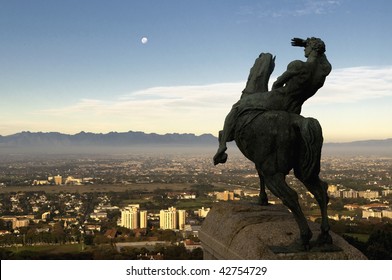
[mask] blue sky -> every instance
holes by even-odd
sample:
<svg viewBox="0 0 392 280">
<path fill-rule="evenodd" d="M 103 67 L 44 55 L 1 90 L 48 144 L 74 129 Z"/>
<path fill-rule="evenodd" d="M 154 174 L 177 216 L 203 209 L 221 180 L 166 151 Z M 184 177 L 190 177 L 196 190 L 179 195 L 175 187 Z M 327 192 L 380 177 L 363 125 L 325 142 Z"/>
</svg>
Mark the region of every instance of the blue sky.
<svg viewBox="0 0 392 280">
<path fill-rule="evenodd" d="M 0 0 L 0 91 L 2 108 L 0 112 L 0 135 L 8 135 L 22 131 L 54 131 L 73 134 L 83 131 L 106 133 L 112 131 L 138 131 L 162 133 L 210 133 L 217 135 L 230 108 L 239 98 L 254 60 L 262 52 L 270 52 L 277 56 L 272 81 L 283 72 L 290 61 L 297 59 L 305 60 L 302 49 L 290 46 L 291 37 L 321 37 L 327 45 L 327 57 L 334 67 L 323 88 L 303 106 L 302 115 L 317 118 L 323 125 L 325 142 L 342 142 L 355 140 L 392 138 L 392 57 L 391 53 L 392 39 L 392 0 L 336 0 L 332 1 L 306 0 L 286 0 L 244 1 L 224 0 L 110 1 Z M 143 36 L 149 38 L 146 44 L 140 43 Z"/>
</svg>

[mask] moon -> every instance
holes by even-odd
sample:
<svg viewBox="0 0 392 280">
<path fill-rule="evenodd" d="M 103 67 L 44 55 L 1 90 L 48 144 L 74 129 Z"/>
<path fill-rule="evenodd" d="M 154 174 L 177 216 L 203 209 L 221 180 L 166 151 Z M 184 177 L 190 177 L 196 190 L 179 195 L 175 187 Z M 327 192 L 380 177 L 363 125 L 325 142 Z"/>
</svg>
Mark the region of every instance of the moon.
<svg viewBox="0 0 392 280">
<path fill-rule="evenodd" d="M 148 42 L 148 38 L 146 37 L 142 37 L 141 39 L 141 43 L 144 44 L 146 44 Z"/>
</svg>

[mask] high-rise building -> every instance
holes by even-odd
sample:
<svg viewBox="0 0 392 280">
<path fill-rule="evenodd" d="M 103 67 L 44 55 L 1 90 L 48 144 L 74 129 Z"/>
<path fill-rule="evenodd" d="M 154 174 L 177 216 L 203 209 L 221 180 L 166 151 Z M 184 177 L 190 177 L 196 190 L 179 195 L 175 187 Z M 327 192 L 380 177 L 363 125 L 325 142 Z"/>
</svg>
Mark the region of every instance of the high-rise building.
<svg viewBox="0 0 392 280">
<path fill-rule="evenodd" d="M 184 210 L 178 210 L 178 229 L 180 230 L 184 230 L 186 218 L 186 211 Z"/>
<path fill-rule="evenodd" d="M 140 205 L 138 204 L 131 204 L 126 207 L 122 209 L 121 210 L 121 221 L 120 226 L 122 226 L 131 229 L 143 228 L 147 228 L 147 211 L 145 210 L 140 210 Z"/>
<path fill-rule="evenodd" d="M 140 223 L 139 227 L 143 229 L 146 228 L 147 228 L 147 212 L 146 210 L 142 210 L 141 212 L 140 210 Z"/>
<path fill-rule="evenodd" d="M 173 207 L 171 207 L 166 210 L 161 210 L 160 213 L 160 228 L 163 229 L 178 229 L 183 230 L 185 226 L 186 218 L 186 211 L 184 210 L 178 210 Z"/>
<path fill-rule="evenodd" d="M 176 208 L 172 207 L 171 207 L 166 210 L 161 210 L 160 213 L 160 228 L 163 229 L 176 229 L 177 227 L 177 212 Z"/>
<path fill-rule="evenodd" d="M 138 213 L 137 208 L 126 208 L 121 211 L 121 216 L 122 224 L 120 224 L 124 227 L 132 229 L 136 229 L 137 227 L 138 222 L 137 211 Z"/>
</svg>

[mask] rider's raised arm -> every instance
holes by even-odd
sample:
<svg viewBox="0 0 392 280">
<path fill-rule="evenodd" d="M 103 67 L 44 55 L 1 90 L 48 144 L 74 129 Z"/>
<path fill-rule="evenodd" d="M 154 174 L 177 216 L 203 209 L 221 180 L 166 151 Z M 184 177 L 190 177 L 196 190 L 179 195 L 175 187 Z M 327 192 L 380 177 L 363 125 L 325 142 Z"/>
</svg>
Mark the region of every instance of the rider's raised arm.
<svg viewBox="0 0 392 280">
<path fill-rule="evenodd" d="M 307 44 L 306 40 L 299 38 L 296 37 L 291 40 L 291 45 L 294 46 L 302 47 L 306 47 L 306 42 Z"/>
</svg>

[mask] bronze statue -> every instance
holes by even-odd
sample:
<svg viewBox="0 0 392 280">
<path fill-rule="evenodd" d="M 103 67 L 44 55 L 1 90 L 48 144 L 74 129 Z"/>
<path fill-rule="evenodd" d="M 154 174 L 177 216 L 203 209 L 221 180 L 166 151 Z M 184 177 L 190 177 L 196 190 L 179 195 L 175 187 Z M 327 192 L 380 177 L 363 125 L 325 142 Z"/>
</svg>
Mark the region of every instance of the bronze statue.
<svg viewBox="0 0 392 280">
<path fill-rule="evenodd" d="M 254 162 L 260 178 L 260 203 L 268 206 L 268 199 L 265 190 L 265 186 L 291 210 L 299 227 L 302 244 L 308 249 L 312 234 L 299 204 L 297 193 L 288 186 L 285 181 L 285 177 L 292 168 L 295 175 L 315 197 L 319 205 L 322 217 L 321 232 L 318 238 L 318 244 L 331 244 L 332 240 L 329 234 L 329 227 L 327 213 L 328 198 L 327 193 L 328 184 L 319 178 L 321 151 L 323 140 L 321 127 L 317 120 L 312 118 L 305 118 L 300 115 L 302 104 L 322 87 L 327 76 L 331 70 L 331 66 L 325 55 L 325 44 L 321 39 L 312 37 L 305 40 L 297 38 L 292 39 L 292 45 L 305 47 L 306 62 L 297 60 L 290 63 L 284 73 L 274 83 L 271 91 L 268 91 L 268 80 L 274 68 L 274 59 L 271 54 L 261 54 L 252 68 L 245 88 L 239 101 L 235 104 L 226 118 L 223 131 L 219 132 L 219 147 L 214 159 L 214 164 L 225 163 L 227 159 L 226 142 L 234 140 L 241 151 L 247 158 Z"/>
</svg>

